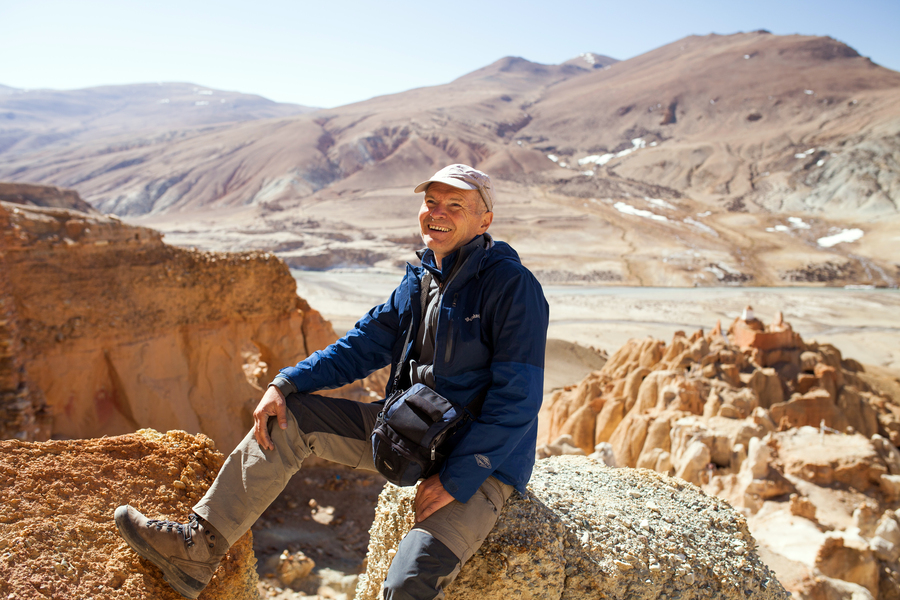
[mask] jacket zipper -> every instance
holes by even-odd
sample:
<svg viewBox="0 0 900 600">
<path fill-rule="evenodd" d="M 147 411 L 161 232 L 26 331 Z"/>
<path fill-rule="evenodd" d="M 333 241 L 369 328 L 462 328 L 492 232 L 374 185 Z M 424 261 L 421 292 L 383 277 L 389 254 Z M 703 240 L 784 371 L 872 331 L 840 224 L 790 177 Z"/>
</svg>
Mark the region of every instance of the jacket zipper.
<svg viewBox="0 0 900 600">
<path fill-rule="evenodd" d="M 448 318 L 447 343 L 445 349 L 444 362 L 448 364 L 452 355 L 453 341 L 453 320 Z M 458 293 L 455 292 L 451 306 L 451 308 L 455 308 L 458 300 Z"/>
</svg>

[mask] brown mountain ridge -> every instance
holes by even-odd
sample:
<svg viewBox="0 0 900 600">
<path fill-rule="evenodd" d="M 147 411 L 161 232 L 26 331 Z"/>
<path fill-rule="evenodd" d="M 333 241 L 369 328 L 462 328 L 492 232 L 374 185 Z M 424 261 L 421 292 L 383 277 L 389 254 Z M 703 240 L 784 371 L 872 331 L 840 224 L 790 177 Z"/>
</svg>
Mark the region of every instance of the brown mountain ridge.
<svg viewBox="0 0 900 600">
<path fill-rule="evenodd" d="M 510 56 L 444 85 L 417 89 L 309 114 L 257 120 L 166 134 L 143 134 L 112 144 L 103 139 L 16 155 L 0 154 L 0 178 L 75 187 L 93 206 L 161 229 L 171 241 L 213 249 L 252 247 L 275 250 L 295 268 L 392 265 L 406 258 L 406 241 L 414 232 L 415 201 L 408 189 L 443 164 L 466 161 L 496 176 L 502 200 L 496 228 L 501 237 L 514 240 L 527 262 L 559 281 L 598 281 L 642 285 L 771 284 L 802 283 L 897 285 L 900 246 L 889 232 L 897 219 L 900 179 L 896 156 L 900 126 L 900 74 L 876 65 L 845 45 L 829 38 L 752 33 L 692 36 L 620 63 L 593 53 L 594 66 L 581 56 L 561 65 L 541 65 Z"/>
</svg>

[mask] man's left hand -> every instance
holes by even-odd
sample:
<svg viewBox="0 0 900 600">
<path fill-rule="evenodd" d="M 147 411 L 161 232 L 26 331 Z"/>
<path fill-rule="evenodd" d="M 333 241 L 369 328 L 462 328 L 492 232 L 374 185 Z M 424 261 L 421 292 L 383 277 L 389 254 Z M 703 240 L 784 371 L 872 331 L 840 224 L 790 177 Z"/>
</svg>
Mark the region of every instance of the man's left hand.
<svg viewBox="0 0 900 600">
<path fill-rule="evenodd" d="M 422 522 L 438 510 L 454 500 L 453 496 L 448 493 L 444 488 L 437 473 L 421 482 L 418 488 L 414 502 L 415 516 L 416 523 Z"/>
</svg>

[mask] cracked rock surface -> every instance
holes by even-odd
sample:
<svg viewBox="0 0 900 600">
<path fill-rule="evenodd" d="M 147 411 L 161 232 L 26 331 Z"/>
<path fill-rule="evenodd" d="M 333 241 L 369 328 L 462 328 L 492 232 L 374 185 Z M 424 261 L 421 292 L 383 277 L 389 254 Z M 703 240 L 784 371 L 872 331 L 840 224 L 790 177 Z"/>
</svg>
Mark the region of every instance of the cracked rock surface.
<svg viewBox="0 0 900 600">
<path fill-rule="evenodd" d="M 507 503 L 493 531 L 446 592 L 447 599 L 506 600 L 510 598 L 560 599 L 579 598 L 682 599 L 781 599 L 790 597 L 759 557 L 745 518 L 724 502 L 683 481 L 642 469 L 613 469 L 584 456 L 558 456 L 537 462 L 526 496 L 515 492 Z M 400 539 L 413 525 L 412 499 L 416 488 L 398 488 L 387 484 L 380 497 L 370 537 L 367 571 L 357 589 L 357 600 L 372 600 L 379 597 L 381 586 Z"/>
</svg>

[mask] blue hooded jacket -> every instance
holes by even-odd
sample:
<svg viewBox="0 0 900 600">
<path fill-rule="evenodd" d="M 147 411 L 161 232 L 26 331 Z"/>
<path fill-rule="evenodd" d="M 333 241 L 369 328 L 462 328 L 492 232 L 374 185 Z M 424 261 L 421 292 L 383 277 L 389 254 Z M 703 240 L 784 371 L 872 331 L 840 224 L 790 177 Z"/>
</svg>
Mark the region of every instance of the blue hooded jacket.
<svg viewBox="0 0 900 600">
<path fill-rule="evenodd" d="M 436 392 L 464 406 L 485 395 L 480 416 L 456 436 L 455 446 L 441 469 L 440 479 L 448 494 L 465 503 L 491 475 L 523 492 L 530 477 L 535 458 L 537 419 L 542 399 L 544 360 L 549 309 L 540 285 L 508 243 L 496 242 L 484 233 L 460 249 L 455 261 L 459 263 L 441 293 L 433 370 Z M 425 250 L 422 267 L 407 266 L 406 276 L 384 304 L 372 308 L 342 339 L 293 366 L 281 370 L 278 378 L 287 378 L 298 391 L 306 392 L 337 387 L 356 381 L 391 363 L 391 382 L 403 353 L 406 338 L 412 346 L 421 319 L 420 286 L 425 267 L 434 270 L 432 250 Z"/>
</svg>

